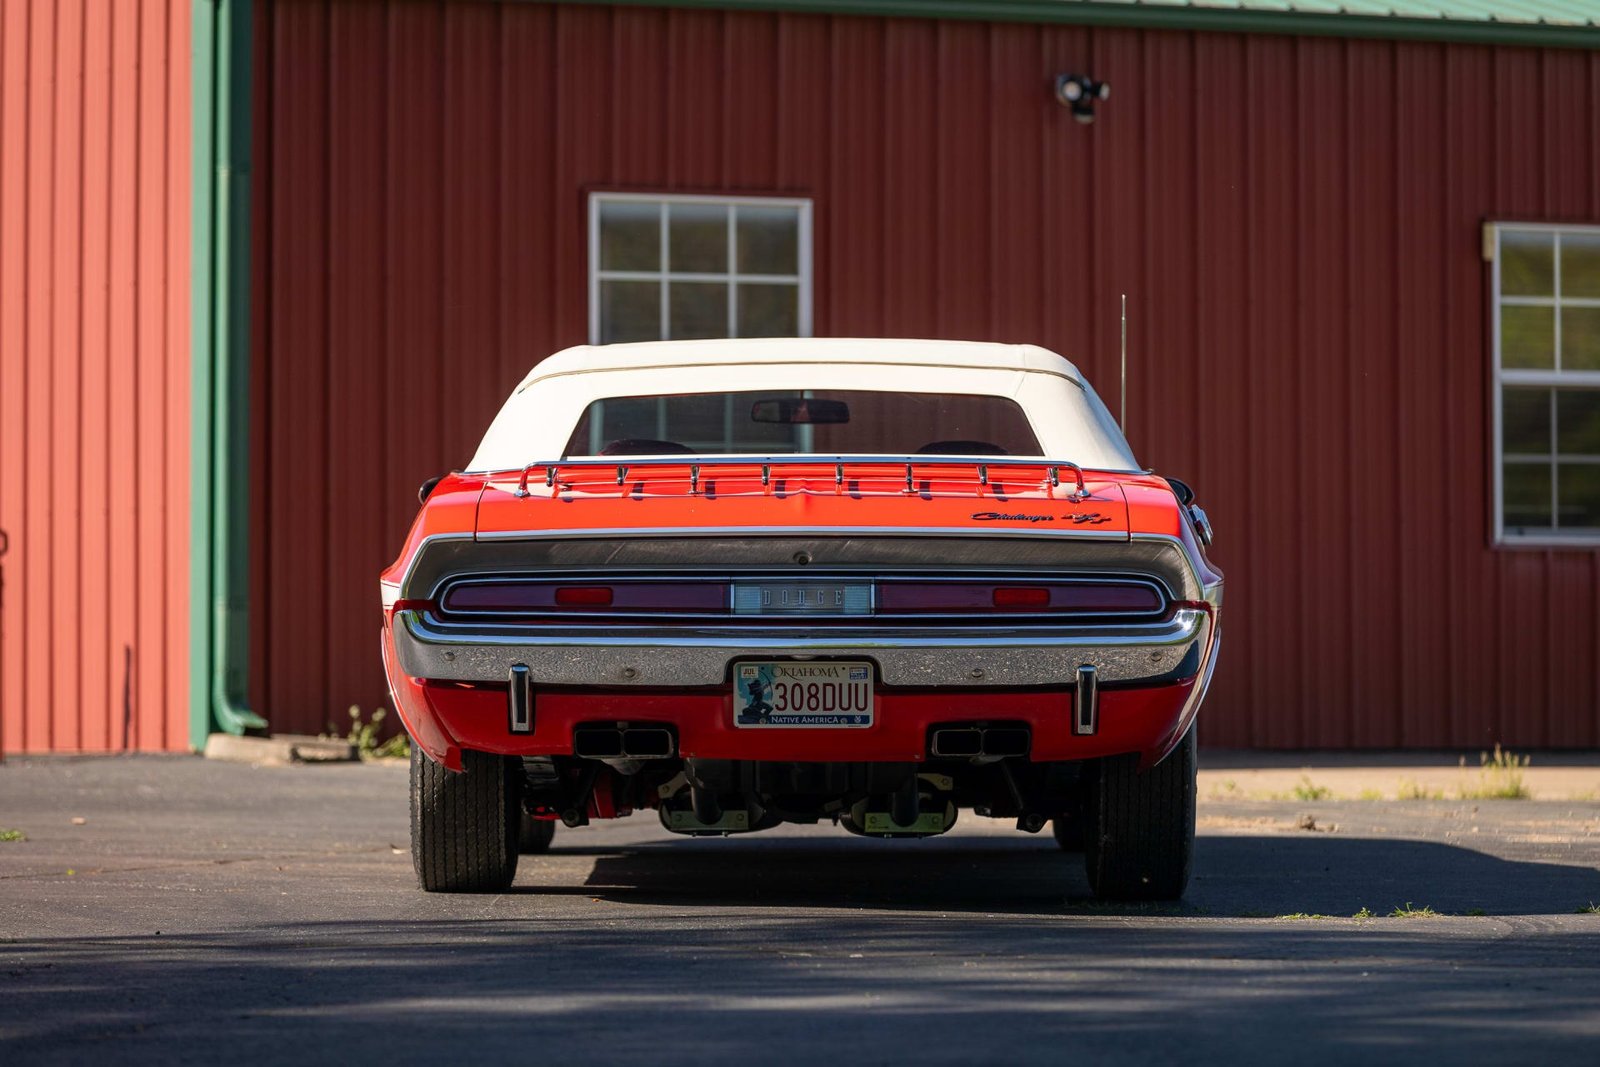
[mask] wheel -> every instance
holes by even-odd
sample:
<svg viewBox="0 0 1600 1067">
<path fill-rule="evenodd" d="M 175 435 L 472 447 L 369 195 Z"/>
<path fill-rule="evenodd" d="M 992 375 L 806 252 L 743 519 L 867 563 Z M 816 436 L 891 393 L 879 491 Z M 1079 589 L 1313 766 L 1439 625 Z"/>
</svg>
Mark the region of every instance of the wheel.
<svg viewBox="0 0 1600 1067">
<path fill-rule="evenodd" d="M 533 854 L 542 853 L 548 850 L 554 836 L 556 825 L 555 821 L 537 819 L 523 811 L 520 818 L 520 829 L 518 841 L 518 851 L 522 854 Z"/>
<path fill-rule="evenodd" d="M 430 759 L 413 743 L 410 768 L 410 809 L 412 858 L 421 886 L 429 892 L 499 892 L 511 886 L 517 866 L 520 804 L 520 769 L 503 757 L 475 752 L 463 752 L 463 773 L 452 773 Z"/>
<path fill-rule="evenodd" d="M 1091 889 L 1099 898 L 1122 900 L 1175 900 L 1181 898 L 1190 877 L 1195 827 L 1196 777 L 1196 734 L 1192 725 L 1182 741 L 1161 763 L 1141 773 L 1134 755 L 1101 760 L 1089 785 L 1085 841 L 1085 865 Z"/>
<path fill-rule="evenodd" d="M 1053 834 L 1059 847 L 1065 852 L 1084 852 L 1084 833 L 1083 814 L 1081 810 L 1061 813 L 1054 817 L 1052 821 Z"/>
</svg>

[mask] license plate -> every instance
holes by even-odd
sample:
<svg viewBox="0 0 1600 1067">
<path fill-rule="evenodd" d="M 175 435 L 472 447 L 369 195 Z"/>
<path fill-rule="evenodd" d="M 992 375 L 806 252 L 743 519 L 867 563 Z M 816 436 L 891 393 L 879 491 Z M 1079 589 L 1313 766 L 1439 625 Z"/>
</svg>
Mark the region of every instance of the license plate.
<svg viewBox="0 0 1600 1067">
<path fill-rule="evenodd" d="M 734 725 L 745 728 L 778 727 L 870 728 L 873 721 L 873 671 L 870 662 L 745 662 L 734 665 Z"/>
</svg>

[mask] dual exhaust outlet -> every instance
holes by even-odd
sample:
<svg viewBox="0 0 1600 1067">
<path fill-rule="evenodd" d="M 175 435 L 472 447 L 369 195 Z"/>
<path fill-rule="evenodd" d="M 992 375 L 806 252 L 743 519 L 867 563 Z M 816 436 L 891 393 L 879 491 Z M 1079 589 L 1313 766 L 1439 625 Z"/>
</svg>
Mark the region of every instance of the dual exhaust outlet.
<svg viewBox="0 0 1600 1067">
<path fill-rule="evenodd" d="M 574 756 L 595 759 L 659 759 L 672 757 L 677 751 L 672 729 L 661 726 L 637 726 L 590 725 L 575 727 L 573 737 Z"/>
<path fill-rule="evenodd" d="M 1027 726 L 956 726 L 952 727 L 936 727 L 931 730 L 930 749 L 932 755 L 941 758 L 1018 757 L 1027 755 L 1031 746 L 1031 735 Z"/>
</svg>

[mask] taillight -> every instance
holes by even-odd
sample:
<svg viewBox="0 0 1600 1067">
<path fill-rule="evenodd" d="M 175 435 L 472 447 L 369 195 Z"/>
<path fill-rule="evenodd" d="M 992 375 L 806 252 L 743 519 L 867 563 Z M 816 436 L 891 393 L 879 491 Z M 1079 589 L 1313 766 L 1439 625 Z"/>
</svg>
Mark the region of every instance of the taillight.
<svg viewBox="0 0 1600 1067">
<path fill-rule="evenodd" d="M 1035 586 L 1001 586 L 993 588 L 992 601 L 994 608 L 1002 610 L 1039 610 L 1048 608 L 1052 595 L 1048 588 Z"/>
<path fill-rule="evenodd" d="M 728 596 L 725 582 L 668 582 L 642 581 L 589 584 L 544 580 L 512 580 L 465 581 L 448 589 L 440 603 L 444 614 L 508 615 L 581 613 L 598 614 L 660 613 L 721 613 L 727 610 Z"/>
<path fill-rule="evenodd" d="M 1024 585 L 980 582 L 883 582 L 878 589 L 878 612 L 885 614 L 971 614 L 994 613 L 1108 615 L 1158 613 L 1164 609 L 1164 600 L 1154 586 L 1139 582 L 1100 581 L 1084 582 L 1041 581 Z"/>
<path fill-rule="evenodd" d="M 613 589 L 607 586 L 557 586 L 554 592 L 554 602 L 557 607 L 581 607 L 608 606 L 613 603 Z"/>
</svg>

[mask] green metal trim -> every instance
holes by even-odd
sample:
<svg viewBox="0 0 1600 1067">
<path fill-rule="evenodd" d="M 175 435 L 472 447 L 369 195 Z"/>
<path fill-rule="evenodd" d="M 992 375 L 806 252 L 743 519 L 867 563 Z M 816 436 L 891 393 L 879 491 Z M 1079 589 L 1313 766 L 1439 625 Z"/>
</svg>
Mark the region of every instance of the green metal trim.
<svg viewBox="0 0 1600 1067">
<path fill-rule="evenodd" d="M 1600 26 L 1498 21 L 1257 10 L 1240 10 L 1122 2 L 1098 4 L 1049 0 L 568 0 L 576 4 L 717 9 L 1056 24 L 1289 35 L 1307 35 L 1545 47 L 1600 48 Z"/>
<path fill-rule="evenodd" d="M 212 0 L 194 0 L 192 7 L 191 89 L 192 93 L 191 291 L 190 496 L 189 712 L 191 748 L 202 748 L 210 731 L 210 569 L 209 546 L 210 512 L 210 412 L 211 384 L 210 361 L 211 311 L 210 306 L 213 130 L 215 46 L 215 12 Z"/>
<path fill-rule="evenodd" d="M 249 205 L 251 76 L 251 0 L 195 0 L 193 7 L 193 196 L 191 406 L 190 744 L 199 749 L 213 730 L 239 734 L 268 724 L 247 707 L 248 629 Z"/>
</svg>

